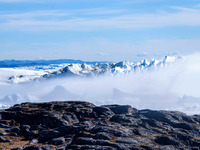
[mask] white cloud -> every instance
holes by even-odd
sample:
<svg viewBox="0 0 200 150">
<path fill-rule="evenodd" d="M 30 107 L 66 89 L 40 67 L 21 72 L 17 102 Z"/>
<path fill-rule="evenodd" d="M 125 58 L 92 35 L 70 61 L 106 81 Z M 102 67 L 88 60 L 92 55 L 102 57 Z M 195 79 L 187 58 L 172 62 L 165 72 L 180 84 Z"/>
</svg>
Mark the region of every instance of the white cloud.
<svg viewBox="0 0 200 150">
<path fill-rule="evenodd" d="M 0 3 L 12 3 L 25 2 L 38 2 L 36 3 L 43 1 L 41 0 L 0 0 Z"/>
<path fill-rule="evenodd" d="M 42 11 L 33 11 L 20 13 L 14 12 L 1 12 L 0 10 L 0 13 L 1 19 L 16 20 L 29 19 L 27 18 L 37 19 L 41 17 L 57 17 L 68 16 L 71 14 L 69 13 L 57 10 L 50 10 L 46 11 L 44 10 Z"/>
<path fill-rule="evenodd" d="M 60 17 L 68 17 L 66 16 L 73 18 L 80 18 L 77 16 L 81 15 L 84 16 L 88 15 L 90 16 L 107 15 L 117 14 L 125 12 L 126 11 L 122 9 L 116 10 L 109 9 L 103 8 L 95 8 L 91 9 L 82 9 L 66 11 L 62 10 L 41 10 L 25 12 L 5 11 L 0 11 L 0 15 L 1 19 L 14 20 L 31 19 L 41 20 L 40 19 L 42 16 L 46 21 L 47 20 L 51 20 L 52 17 L 59 17 L 58 20 L 65 20 Z M 43 17 L 48 17 L 46 18 Z"/>
<path fill-rule="evenodd" d="M 149 14 L 127 14 L 125 12 L 119 15 L 120 10 L 109 10 L 101 8 L 99 9 L 91 9 L 72 11 L 57 11 L 59 10 L 51 11 L 40 11 L 20 13 L 8 13 L 0 12 L 0 30 L 6 31 L 5 30 L 33 31 L 64 30 L 69 31 L 67 30 L 85 31 L 89 30 L 110 29 L 108 30 L 117 29 L 132 29 L 155 28 L 171 26 L 200 26 L 200 10 L 196 9 L 192 9 L 192 10 L 184 8 L 179 8 L 175 7 L 172 9 L 177 9 L 179 12 L 160 12 Z M 106 14 L 102 17 L 98 17 L 98 13 L 100 16 L 103 11 Z M 92 15 L 92 12 L 96 12 L 96 15 Z M 86 16 L 90 13 L 90 17 Z M 113 15 L 107 15 L 111 13 Z"/>
<path fill-rule="evenodd" d="M 129 4 L 142 3 L 152 3 L 157 2 L 161 2 L 164 0 L 133 0 L 135 1 L 131 0 L 124 0 L 119 2 L 122 4 Z"/>
<path fill-rule="evenodd" d="M 100 56 L 104 56 L 107 55 L 103 52 L 100 52 L 96 54 Z"/>
<path fill-rule="evenodd" d="M 188 12 L 192 11 L 196 11 L 196 12 L 200 11 L 199 9 L 189 8 L 183 7 L 173 6 L 168 7 L 170 8 L 181 11 L 190 11 Z"/>
</svg>

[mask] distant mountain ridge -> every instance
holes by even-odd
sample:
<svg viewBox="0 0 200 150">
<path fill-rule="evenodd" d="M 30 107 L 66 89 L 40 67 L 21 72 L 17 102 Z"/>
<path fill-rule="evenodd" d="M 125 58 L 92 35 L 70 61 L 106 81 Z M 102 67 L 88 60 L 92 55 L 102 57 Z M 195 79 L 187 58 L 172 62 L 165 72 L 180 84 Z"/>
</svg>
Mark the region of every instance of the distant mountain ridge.
<svg viewBox="0 0 200 150">
<path fill-rule="evenodd" d="M 0 61 L 0 68 L 5 68 L 20 67 L 33 66 L 42 65 L 59 64 L 70 63 L 77 64 L 75 63 L 83 64 L 81 63 L 92 64 L 100 63 L 104 63 L 107 61 L 84 61 L 80 60 L 68 59 L 56 59 L 54 60 L 4 60 Z"/>
</svg>

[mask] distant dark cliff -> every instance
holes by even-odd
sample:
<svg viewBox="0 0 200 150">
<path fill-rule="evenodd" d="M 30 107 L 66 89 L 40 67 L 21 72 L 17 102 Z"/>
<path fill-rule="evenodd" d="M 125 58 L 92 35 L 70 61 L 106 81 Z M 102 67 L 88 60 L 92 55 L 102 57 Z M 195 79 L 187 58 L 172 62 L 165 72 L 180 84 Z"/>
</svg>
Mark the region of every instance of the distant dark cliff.
<svg viewBox="0 0 200 150">
<path fill-rule="evenodd" d="M 164 150 L 189 149 L 194 150 L 198 150 L 200 146 L 200 115 L 189 116 L 180 112 L 164 111 L 142 110 L 138 110 L 128 105 L 106 105 L 98 107 L 88 102 L 72 101 L 68 101 L 66 102 L 32 103 L 23 103 L 12 107 L 6 110 L 2 110 L 0 113 L 0 148 L 4 149 L 27 150 L 47 150 L 52 149 L 65 150 L 91 149 L 100 150 L 153 150 L 157 149 Z"/>
</svg>

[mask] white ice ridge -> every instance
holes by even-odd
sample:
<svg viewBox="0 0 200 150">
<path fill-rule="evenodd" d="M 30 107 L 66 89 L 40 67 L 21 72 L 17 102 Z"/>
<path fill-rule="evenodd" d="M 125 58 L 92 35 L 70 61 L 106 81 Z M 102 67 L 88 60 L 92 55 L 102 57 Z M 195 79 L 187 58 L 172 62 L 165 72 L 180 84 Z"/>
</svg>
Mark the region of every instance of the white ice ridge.
<svg viewBox="0 0 200 150">
<path fill-rule="evenodd" d="M 162 68 L 170 64 L 176 62 L 174 61 L 180 60 L 181 57 L 177 57 L 177 58 L 173 56 L 165 56 L 164 59 L 160 60 L 153 59 L 150 61 L 149 61 L 146 59 L 145 59 L 140 62 L 136 62 L 136 63 L 128 61 L 123 61 L 116 63 L 102 63 L 93 65 L 85 64 L 69 64 L 62 68 L 58 70 L 51 73 L 46 74 L 42 77 L 46 78 L 58 76 L 59 77 L 60 75 L 65 76 L 76 76 L 87 77 L 103 75 L 124 75 L 133 72 L 140 72 L 154 70 L 158 68 Z"/>
<path fill-rule="evenodd" d="M 146 59 L 142 60 L 141 62 L 137 62 L 123 61 L 116 63 L 105 63 L 87 64 L 85 63 L 81 64 L 77 63 L 65 64 L 58 64 L 56 65 L 54 64 L 42 66 L 42 65 L 22 67 L 8 68 L 0 68 L 0 84 L 6 84 L 15 83 L 13 84 L 28 82 L 36 80 L 37 81 L 43 79 L 62 76 L 63 77 L 91 77 L 103 75 L 109 75 L 111 76 L 118 75 L 122 76 L 128 74 L 128 73 L 143 72 L 157 69 L 158 68 L 162 68 L 178 60 L 182 57 L 166 56 L 162 59 L 161 60 L 151 59 L 153 60 L 149 61 Z"/>
</svg>

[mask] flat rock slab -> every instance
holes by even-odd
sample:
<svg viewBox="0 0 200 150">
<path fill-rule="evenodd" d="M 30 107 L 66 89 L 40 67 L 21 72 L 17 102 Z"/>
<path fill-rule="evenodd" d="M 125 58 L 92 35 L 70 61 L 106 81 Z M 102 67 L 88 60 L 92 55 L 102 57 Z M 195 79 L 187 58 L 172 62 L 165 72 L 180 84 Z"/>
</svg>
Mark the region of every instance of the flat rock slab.
<svg viewBox="0 0 200 150">
<path fill-rule="evenodd" d="M 82 101 L 54 101 L 56 102 L 40 103 L 24 103 L 15 105 L 8 109 L 0 111 L 0 149 L 26 150 L 30 149 L 43 150 L 47 149 L 70 150 L 81 149 L 130 150 L 134 149 L 136 150 L 167 149 L 171 150 L 182 149 L 200 149 L 200 115 L 189 116 L 183 113 L 175 111 L 159 111 L 144 109 L 146 110 L 138 110 L 128 105 L 111 105 L 95 106 L 94 104 Z"/>
</svg>

